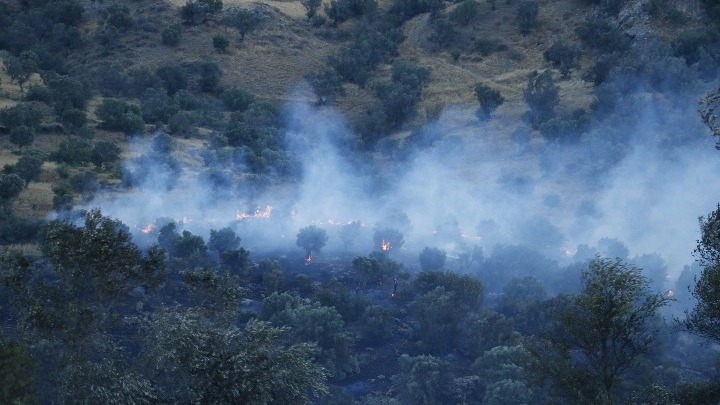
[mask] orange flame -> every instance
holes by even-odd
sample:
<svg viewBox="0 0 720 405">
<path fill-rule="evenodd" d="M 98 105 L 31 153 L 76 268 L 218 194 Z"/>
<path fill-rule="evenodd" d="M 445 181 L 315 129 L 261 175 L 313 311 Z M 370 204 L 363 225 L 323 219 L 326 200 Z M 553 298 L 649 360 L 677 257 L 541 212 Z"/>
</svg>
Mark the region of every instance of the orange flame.
<svg viewBox="0 0 720 405">
<path fill-rule="evenodd" d="M 305 259 L 306 264 L 310 264 L 312 260 L 312 256 L 311 255 L 307 255 Z"/>
<path fill-rule="evenodd" d="M 148 234 L 152 232 L 155 228 L 156 227 L 153 223 L 149 224 L 143 228 L 139 228 L 140 231 L 146 234 Z"/>
<path fill-rule="evenodd" d="M 254 212 L 250 213 L 246 212 L 242 212 L 238 210 L 236 212 L 236 219 L 241 220 L 251 218 L 270 218 L 273 208 L 271 205 L 267 205 L 264 209 L 257 208 Z"/>
<path fill-rule="evenodd" d="M 381 246 L 380 246 L 382 251 L 388 251 L 391 249 L 391 245 L 390 242 L 384 240 L 381 242 Z"/>
</svg>

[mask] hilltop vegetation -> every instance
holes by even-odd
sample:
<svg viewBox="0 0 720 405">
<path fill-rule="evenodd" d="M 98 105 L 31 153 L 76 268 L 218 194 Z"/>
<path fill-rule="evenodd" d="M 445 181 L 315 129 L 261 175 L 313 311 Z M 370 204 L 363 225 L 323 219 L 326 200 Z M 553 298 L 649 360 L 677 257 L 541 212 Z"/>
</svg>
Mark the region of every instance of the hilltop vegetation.
<svg viewBox="0 0 720 405">
<path fill-rule="evenodd" d="M 719 352 L 700 338 L 717 343 L 717 210 L 701 221 L 700 268 L 685 268 L 672 291 L 665 291 L 668 268 L 659 254 L 631 255 L 622 241 L 603 237 L 596 246 L 581 245 L 571 255 L 564 251 L 562 234 L 549 220 L 526 215 L 509 241 L 484 252 L 467 237 L 455 218 L 434 218 L 433 246 L 410 246 L 413 225 L 405 212 L 391 212 L 369 228 L 355 218 L 328 232 L 326 222 L 297 224 L 287 206 L 294 234 L 281 235 L 292 243 L 250 251 L 267 241 L 244 220 L 271 217 L 273 206 L 236 211 L 231 227 L 215 227 L 216 217 L 202 213 L 211 229 L 207 241 L 184 226 L 192 219 L 160 217 L 141 229 L 89 208 L 100 193 L 121 197 L 137 190 L 172 191 L 177 206 L 201 193 L 212 201 L 234 200 L 276 189 L 291 195 L 302 180 L 309 149 L 326 155 L 324 134 L 287 135 L 298 130 L 289 106 L 312 105 L 313 111 L 342 114 L 347 129 L 312 127 L 337 133 L 331 144 L 360 175 L 354 181 L 378 194 L 398 186 L 386 172 L 441 143 L 445 160 L 458 159 L 456 174 L 478 148 L 547 148 L 533 156 L 517 154 L 550 173 L 555 163 L 549 147 L 586 144 L 592 154 L 585 168 L 569 165 L 562 173 L 589 175 L 608 172 L 632 149 L 628 128 L 637 123 L 628 107 L 649 100 L 687 100 L 715 88 L 720 70 L 720 8 L 714 0 L 459 0 L 143 1 L 19 0 L 0 2 L 0 384 L 1 403 L 494 404 L 716 404 L 720 398 L 713 361 Z M 527 196 L 535 173 L 499 172 L 497 181 L 509 195 Z M 460 139 L 437 125 L 444 111 L 452 111 L 458 127 L 483 128 Z M 690 143 L 683 127 L 652 146 L 670 152 Z M 706 97 L 702 121 L 717 135 L 717 92 Z M 578 204 L 578 216 L 593 217 L 596 209 L 589 197 Z M 136 210 L 150 216 L 158 201 L 145 199 Z M 322 178 L 332 187 L 340 176 L 332 167 Z M 560 206 L 560 195 L 545 196 L 545 206 Z M 489 241 L 498 224 L 480 223 Z M 679 317 L 674 327 L 663 322 L 662 314 Z M 204 184 L 202 189 L 190 188 L 188 179 Z M 373 240 L 369 253 L 359 240 Z M 674 293 L 679 304 L 668 310 Z"/>
</svg>

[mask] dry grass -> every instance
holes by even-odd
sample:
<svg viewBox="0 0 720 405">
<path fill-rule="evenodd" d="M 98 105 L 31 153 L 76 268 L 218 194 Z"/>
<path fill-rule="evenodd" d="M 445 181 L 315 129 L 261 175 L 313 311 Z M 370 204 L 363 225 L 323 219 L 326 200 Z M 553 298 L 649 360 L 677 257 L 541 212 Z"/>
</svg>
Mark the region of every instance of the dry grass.
<svg viewBox="0 0 720 405">
<path fill-rule="evenodd" d="M 22 191 L 14 203 L 13 210 L 17 215 L 24 217 L 43 217 L 54 208 L 52 202 L 53 198 L 52 183 L 30 182 L 27 188 Z"/>
</svg>

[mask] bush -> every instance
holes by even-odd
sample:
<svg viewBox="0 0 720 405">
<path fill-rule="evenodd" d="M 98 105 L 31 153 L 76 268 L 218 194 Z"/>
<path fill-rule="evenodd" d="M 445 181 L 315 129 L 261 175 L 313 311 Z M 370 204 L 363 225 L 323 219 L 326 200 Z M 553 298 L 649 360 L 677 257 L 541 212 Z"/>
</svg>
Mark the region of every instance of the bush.
<svg viewBox="0 0 720 405">
<path fill-rule="evenodd" d="M 160 67 L 156 70 L 156 75 L 161 81 L 169 96 L 173 96 L 178 91 L 187 87 L 188 82 L 187 73 L 183 67 L 175 64 L 167 64 Z"/>
<path fill-rule="evenodd" d="M 181 36 L 182 30 L 181 26 L 177 24 L 170 24 L 172 25 L 165 26 L 162 30 L 161 34 L 162 40 L 162 44 L 170 46 L 175 46 L 179 44 Z"/>
<path fill-rule="evenodd" d="M 478 12 L 478 3 L 474 0 L 464 0 L 454 9 L 453 9 L 449 16 L 450 20 L 459 25 L 466 26 L 471 22 Z"/>
<path fill-rule="evenodd" d="M 212 40 L 213 46 L 216 50 L 217 52 L 222 53 L 226 53 L 229 43 L 227 37 L 222 34 L 218 34 L 214 36 L 213 36 Z"/>
<path fill-rule="evenodd" d="M 498 107 L 504 103 L 504 97 L 497 91 L 481 83 L 475 86 L 475 92 L 477 99 L 480 104 L 480 109 L 478 113 L 479 118 L 488 118 Z"/>
<path fill-rule="evenodd" d="M 91 161 L 91 146 L 87 143 L 74 138 L 68 138 L 62 141 L 57 151 L 52 154 L 51 158 L 58 163 L 64 163 L 73 166 L 85 165 Z"/>
<path fill-rule="evenodd" d="M 126 31 L 134 27 L 134 21 L 127 6 L 120 4 L 113 4 L 105 10 L 106 18 L 105 16 L 106 23 L 110 26 L 114 27 L 121 31 Z"/>
<path fill-rule="evenodd" d="M 90 154 L 90 161 L 99 169 L 106 165 L 115 163 L 120 157 L 121 149 L 114 143 L 110 141 L 100 141 L 95 144 Z"/>
<path fill-rule="evenodd" d="M 18 104 L 12 107 L 0 110 L 0 123 L 1 123 L 10 129 L 20 126 L 26 126 L 35 129 L 39 128 L 42 117 L 42 114 L 39 108 L 32 103 L 24 103 L 22 104 Z"/>
<path fill-rule="evenodd" d="M 127 134 L 131 134 L 135 132 L 141 132 L 144 128 L 144 122 L 142 118 L 142 114 L 139 106 L 125 102 L 121 100 L 111 99 L 105 99 L 96 111 L 97 117 L 102 121 L 101 125 L 104 129 L 122 131 Z"/>
<path fill-rule="evenodd" d="M 141 106 L 142 116 L 145 122 L 152 123 L 164 122 L 167 123 L 171 116 L 178 112 L 179 108 L 178 107 L 163 88 L 156 87 L 147 89 L 141 99 Z"/>
<path fill-rule="evenodd" d="M 432 31 L 428 39 L 433 43 L 437 44 L 440 48 L 444 48 L 455 43 L 458 36 L 458 32 L 450 21 L 445 18 L 438 18 L 434 20 Z"/>
<path fill-rule="evenodd" d="M 69 108 L 62 112 L 61 118 L 61 122 L 69 132 L 74 132 L 78 130 L 87 124 L 87 117 L 85 111 L 79 109 L 73 108 Z"/>
<path fill-rule="evenodd" d="M 305 76 L 318 98 L 318 104 L 324 104 L 337 95 L 341 95 L 345 92 L 342 83 L 342 78 L 333 68 L 329 68 L 317 73 L 313 72 Z"/>
<path fill-rule="evenodd" d="M 35 132 L 32 127 L 21 125 L 15 127 L 11 129 L 9 136 L 10 141 L 14 144 L 17 145 L 20 150 L 24 147 L 32 144 L 35 138 Z"/>
<path fill-rule="evenodd" d="M 539 12 L 539 7 L 537 2 L 533 0 L 524 0 L 517 6 L 516 18 L 520 28 L 520 32 L 524 35 L 528 34 L 537 24 L 537 19 Z"/>
<path fill-rule="evenodd" d="M 579 67 L 580 50 L 578 48 L 566 45 L 561 41 L 557 41 L 543 53 L 544 59 L 552 63 L 553 67 L 558 69 L 564 78 L 568 76 L 571 69 Z"/>
<path fill-rule="evenodd" d="M 52 94 L 53 105 L 56 113 L 61 114 L 65 110 L 69 108 L 76 108 L 81 110 L 85 110 L 87 102 L 92 96 L 92 91 L 89 83 L 83 80 L 68 76 L 55 74 L 45 78 L 46 83 Z"/>
<path fill-rule="evenodd" d="M 25 97 L 26 101 L 30 101 L 41 102 L 49 104 L 51 102 L 52 98 L 50 91 L 47 86 L 41 85 L 31 85 L 27 91 Z"/>
<path fill-rule="evenodd" d="M 626 34 L 616 25 L 609 20 L 598 15 L 590 15 L 585 20 L 576 30 L 577 33 L 584 45 L 601 51 L 604 53 L 623 52 L 629 48 L 630 44 L 630 37 Z"/>
<path fill-rule="evenodd" d="M 589 126 L 591 118 L 591 115 L 585 110 L 580 109 L 568 114 L 551 118 L 540 125 L 539 130 L 546 139 L 558 141 L 574 141 L 579 139 Z"/>
<path fill-rule="evenodd" d="M 491 39 L 483 38 L 478 38 L 474 43 L 473 47 L 475 51 L 479 53 L 483 56 L 487 56 L 495 52 L 505 51 L 509 48 L 498 39 L 490 38 Z"/>
<path fill-rule="evenodd" d="M 524 98 L 530 108 L 530 121 L 533 126 L 537 128 L 544 122 L 553 117 L 555 109 L 559 101 L 558 96 L 558 88 L 555 84 L 550 71 L 546 69 L 543 73 L 533 72 L 528 76 L 528 83 L 524 93 Z"/>
<path fill-rule="evenodd" d="M 226 107 L 231 111 L 236 111 L 241 112 L 247 110 L 250 105 L 255 101 L 255 97 L 250 93 L 236 87 L 230 89 L 223 92 L 221 97 Z"/>
</svg>

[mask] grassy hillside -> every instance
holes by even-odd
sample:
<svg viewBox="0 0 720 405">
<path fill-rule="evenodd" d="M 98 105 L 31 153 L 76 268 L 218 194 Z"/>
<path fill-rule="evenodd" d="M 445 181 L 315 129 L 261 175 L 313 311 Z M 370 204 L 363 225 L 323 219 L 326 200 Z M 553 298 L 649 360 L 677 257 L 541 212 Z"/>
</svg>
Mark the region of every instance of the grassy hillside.
<svg viewBox="0 0 720 405">
<path fill-rule="evenodd" d="M 334 27 L 329 21 L 314 28 L 305 16 L 305 10 L 299 1 L 225 1 L 222 12 L 210 15 L 197 25 L 182 24 L 181 9 L 187 3 L 177 0 L 173 2 L 132 2 L 125 4 L 129 27 L 113 31 L 109 39 L 101 37 L 110 25 L 110 4 L 86 1 L 80 3 L 85 10 L 77 25 L 84 45 L 60 53 L 65 60 L 68 73 L 93 82 L 104 72 L 112 71 L 124 74 L 139 66 L 152 72 L 164 65 L 194 66 L 205 61 L 213 61 L 222 70 L 219 86 L 211 93 L 197 91 L 199 76 L 190 79 L 189 88 L 203 104 L 216 105 L 223 91 L 235 87 L 272 102 L 316 102 L 316 97 L 304 76 L 327 68 L 327 59 L 353 41 L 362 18 L 352 17 Z M 542 54 L 557 41 L 582 49 L 578 67 L 564 79 L 553 69 L 559 91 L 558 113 L 592 109 L 594 86 L 583 73 L 591 68 L 602 52 L 583 46 L 576 31 L 599 8 L 594 2 L 579 0 L 540 0 L 536 27 L 522 35 L 517 18 L 518 1 L 499 1 L 493 11 L 489 2 L 473 3 L 477 12 L 465 25 L 453 23 L 457 34 L 449 44 L 440 45 L 431 39 L 439 20 L 453 21 L 455 11 L 462 3 L 444 3 L 437 13 L 419 13 L 399 25 L 404 37 L 395 55 L 381 62 L 371 73 L 369 84 L 362 87 L 346 81 L 343 86 L 345 93 L 334 98 L 330 105 L 348 116 L 351 122 L 366 116 L 378 102 L 374 89 L 374 80 L 389 79 L 392 60 L 406 60 L 432 70 L 412 115 L 391 133 L 403 138 L 415 127 L 436 118 L 447 107 L 460 105 L 460 125 L 472 125 L 477 101 L 474 91 L 475 84 L 483 83 L 499 91 L 505 100 L 492 119 L 487 124 L 485 134 L 499 142 L 508 141 L 513 122 L 522 123 L 528 107 L 523 97 L 529 72 L 552 68 Z M 623 30 L 646 30 L 638 38 L 649 34 L 670 43 L 683 31 L 702 26 L 707 19 L 697 2 L 676 3 L 669 1 L 629 1 L 612 20 Z M 41 216 L 52 209 L 53 187 L 58 179 L 56 162 L 45 161 L 41 175 L 20 194 L 12 207 L 21 216 Z M 122 133 L 107 129 L 95 113 L 105 98 L 120 98 L 132 104 L 141 104 L 142 94 L 114 94 L 95 88 L 86 107 L 87 125 L 96 133 L 90 144 L 106 141 L 114 142 L 124 149 L 126 137 Z M 48 104 L 38 103 L 44 117 L 31 148 L 50 154 L 74 131 L 63 130 L 59 115 Z M 38 69 L 23 84 L 23 88 L 4 71 L 0 72 L 0 108 L 8 108 L 23 102 L 30 87 L 44 84 Z M 236 7 L 253 10 L 262 17 L 263 22 L 242 41 L 237 31 L 223 23 L 221 16 Z M 17 161 L 19 152 L 6 135 L 0 138 L 0 164 L 7 165 Z M 201 146 L 209 134 L 220 129 L 196 120 L 191 137 Z M 182 27 L 179 43 L 173 46 L 163 44 L 162 30 L 172 24 Z M 387 19 L 393 9 L 393 1 L 379 2 L 379 12 L 372 19 Z M 229 45 L 224 53 L 213 48 L 213 37 L 220 35 L 228 39 Z M 101 182 L 116 182 L 116 168 L 98 173 Z M 672 19 L 648 5 L 662 2 L 664 10 L 674 10 L 681 15 Z M 215 119 L 230 119 L 231 112 L 215 111 Z M 92 170 L 92 165 L 75 166 L 71 171 Z M 151 131 L 157 124 L 146 119 L 146 130 Z M 22 9 L 19 3 L 7 3 L 11 10 Z M 488 51 L 481 46 L 489 44 L 497 49 Z M 3 60 L 15 57 L 5 52 Z M 542 139 L 536 130 L 532 137 Z M 322 6 L 317 14 L 325 15 Z"/>
</svg>

